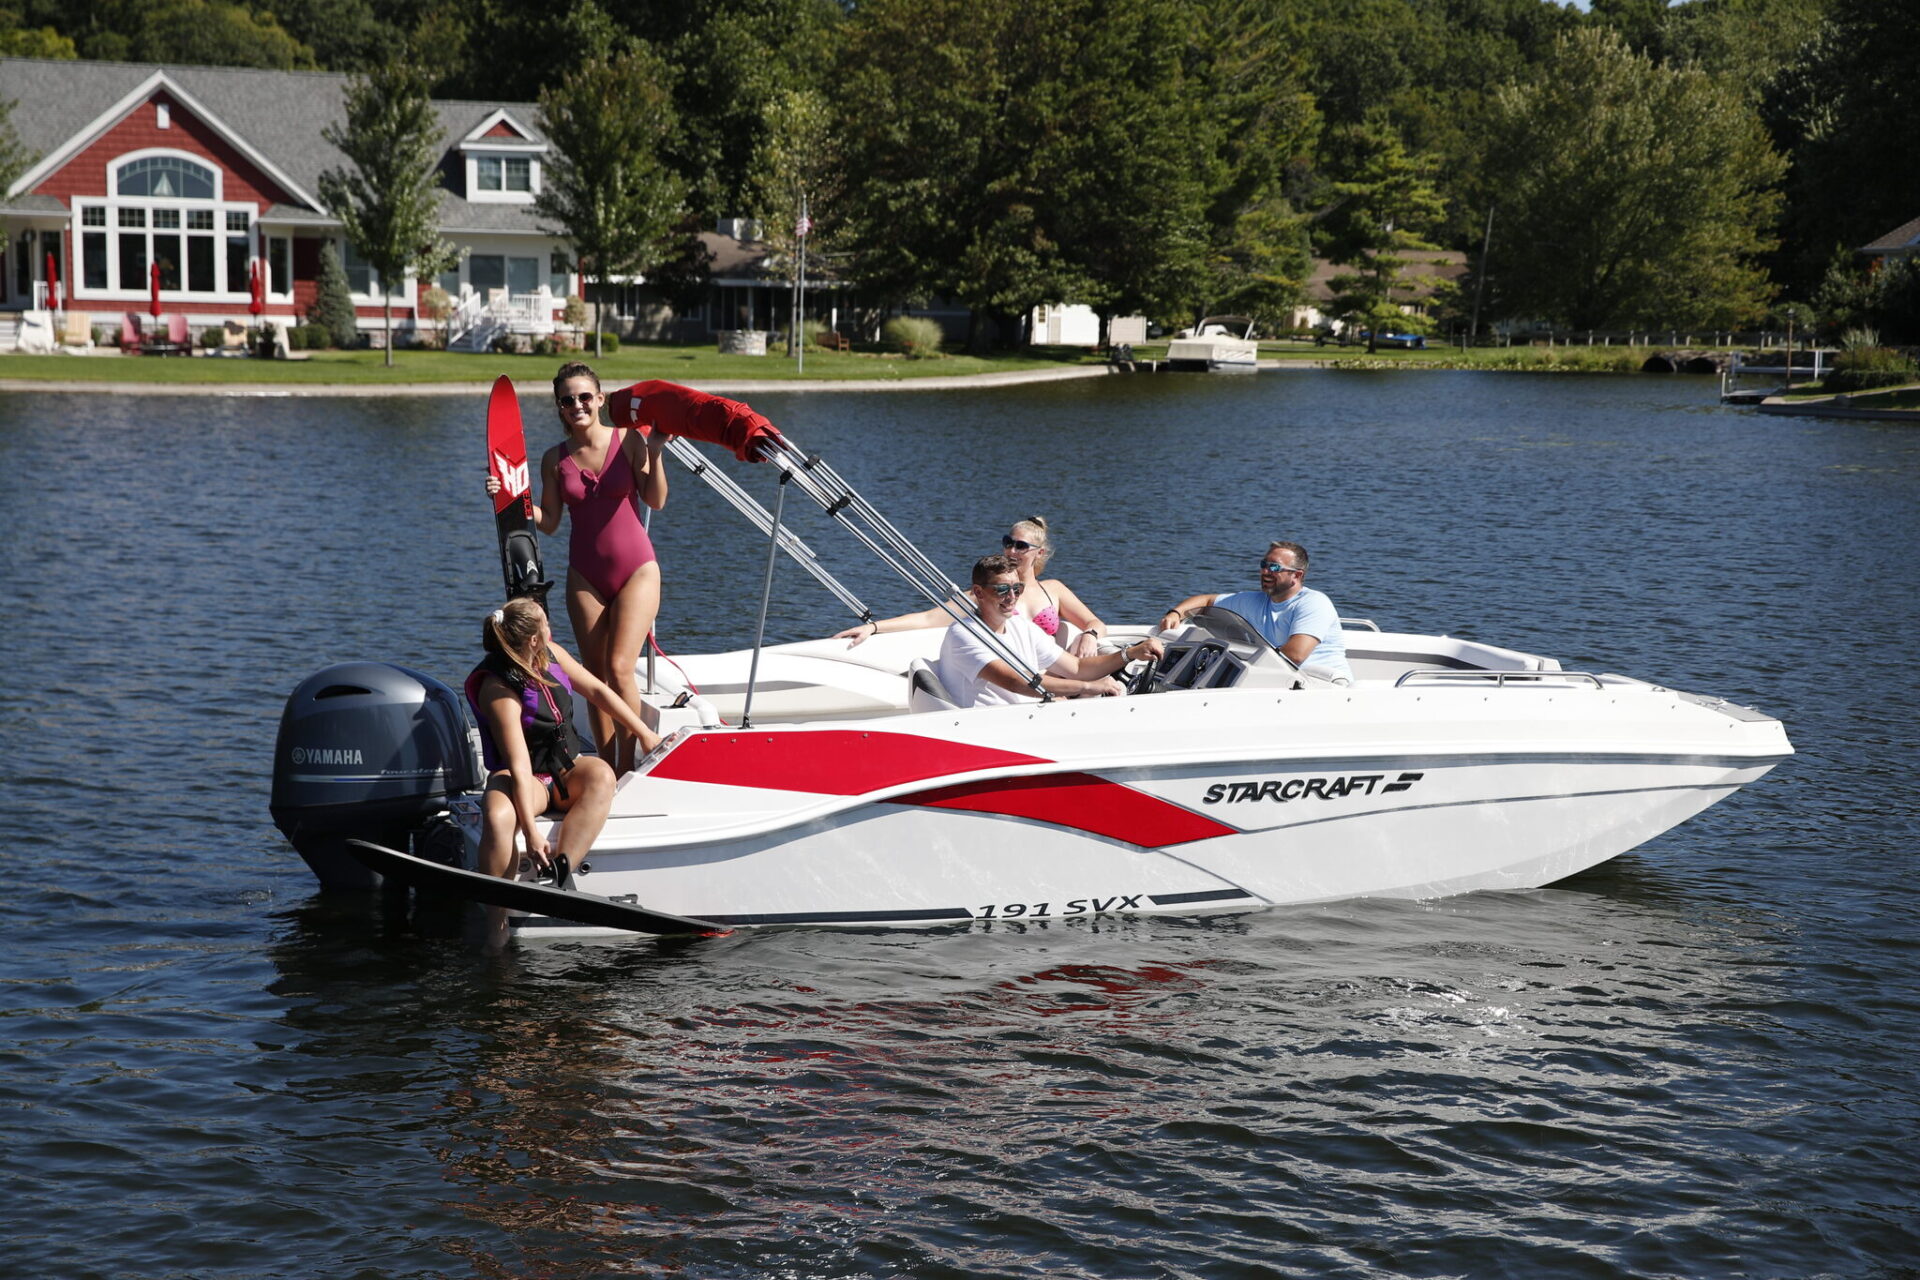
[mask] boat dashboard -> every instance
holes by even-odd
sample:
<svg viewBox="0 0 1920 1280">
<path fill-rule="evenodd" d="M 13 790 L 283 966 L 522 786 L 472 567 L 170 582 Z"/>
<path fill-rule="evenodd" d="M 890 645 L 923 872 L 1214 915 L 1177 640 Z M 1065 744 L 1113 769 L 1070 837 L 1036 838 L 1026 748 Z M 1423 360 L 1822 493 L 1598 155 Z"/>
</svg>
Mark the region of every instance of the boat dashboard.
<svg viewBox="0 0 1920 1280">
<path fill-rule="evenodd" d="M 1208 606 L 1192 614 L 1185 629 L 1165 643 L 1165 653 L 1130 682 L 1130 692 L 1138 694 L 1174 691 L 1261 687 L 1266 688 L 1298 688 L 1326 683 L 1321 677 L 1303 671 L 1264 638 L 1244 617 L 1229 610 Z"/>
</svg>

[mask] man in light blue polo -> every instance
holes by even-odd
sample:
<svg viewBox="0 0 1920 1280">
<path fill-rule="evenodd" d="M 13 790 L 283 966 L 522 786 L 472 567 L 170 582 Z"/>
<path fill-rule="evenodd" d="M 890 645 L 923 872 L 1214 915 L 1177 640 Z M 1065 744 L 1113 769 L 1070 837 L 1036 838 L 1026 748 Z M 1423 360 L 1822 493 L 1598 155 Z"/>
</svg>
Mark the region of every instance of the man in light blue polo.
<svg viewBox="0 0 1920 1280">
<path fill-rule="evenodd" d="M 1349 683 L 1352 679 L 1336 607 L 1323 592 L 1303 586 L 1309 558 L 1305 549 L 1295 542 L 1274 541 L 1260 563 L 1260 589 L 1227 594 L 1203 594 L 1188 597 L 1162 616 L 1158 625 L 1162 631 L 1171 630 L 1200 608 L 1211 606 L 1229 609 L 1247 620 L 1294 664 Z"/>
</svg>

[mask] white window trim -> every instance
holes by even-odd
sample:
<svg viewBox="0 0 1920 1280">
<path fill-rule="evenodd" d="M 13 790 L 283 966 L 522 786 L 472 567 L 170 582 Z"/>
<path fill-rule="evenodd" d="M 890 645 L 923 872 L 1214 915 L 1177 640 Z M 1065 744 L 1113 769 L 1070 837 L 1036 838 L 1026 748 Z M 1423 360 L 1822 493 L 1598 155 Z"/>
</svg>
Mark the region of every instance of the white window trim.
<svg viewBox="0 0 1920 1280">
<path fill-rule="evenodd" d="M 388 302 L 395 306 L 414 306 L 417 281 L 414 273 L 409 271 L 397 290 L 384 297 L 380 292 L 364 292 L 353 290 L 349 284 L 349 293 L 356 306 L 378 307 Z M 348 269 L 347 251 L 349 247 L 345 237 L 333 241 L 343 272 Z M 375 271 L 370 264 L 366 264 L 370 272 Z"/>
<path fill-rule="evenodd" d="M 545 144 L 488 139 L 484 142 L 468 142 L 461 147 L 466 184 L 466 199 L 474 203 L 531 204 L 543 188 L 543 158 L 547 152 Z M 529 192 L 481 190 L 478 181 L 478 160 L 481 155 L 500 158 L 519 157 L 529 159 Z"/>
<path fill-rule="evenodd" d="M 124 282 L 101 289 L 84 285 L 84 235 L 104 233 L 107 237 L 109 280 L 115 279 L 119 268 L 117 236 L 128 229 L 119 226 L 120 208 L 183 210 L 180 228 L 161 229 L 161 234 L 210 235 L 215 239 L 215 278 L 226 273 L 225 243 L 228 236 L 243 234 L 226 230 L 227 213 L 244 213 L 248 218 L 249 261 L 258 256 L 258 202 L 224 200 L 224 171 L 220 165 L 199 154 L 179 148 L 141 148 L 117 155 L 104 162 L 105 196 L 75 196 L 70 203 L 72 248 L 75 279 L 68 283 L 75 301 L 121 304 L 150 299 L 150 283 L 143 280 L 132 286 Z M 159 156 L 180 158 L 213 173 L 213 198 L 118 196 L 117 172 L 129 162 Z M 213 291 L 161 290 L 162 303 L 177 306 L 243 306 L 251 299 L 247 280 Z M 185 210 L 212 210 L 215 227 L 192 232 L 185 225 Z M 106 210 L 106 227 L 85 227 L 82 209 L 99 208 Z M 149 236 L 149 263 L 151 259 L 151 237 L 156 231 L 150 215 L 143 230 Z"/>
</svg>

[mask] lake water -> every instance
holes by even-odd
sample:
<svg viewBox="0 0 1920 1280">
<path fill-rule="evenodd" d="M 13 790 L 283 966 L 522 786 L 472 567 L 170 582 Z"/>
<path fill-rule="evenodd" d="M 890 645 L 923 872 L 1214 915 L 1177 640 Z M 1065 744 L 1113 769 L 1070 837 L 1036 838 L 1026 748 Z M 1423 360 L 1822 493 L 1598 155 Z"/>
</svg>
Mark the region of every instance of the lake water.
<svg viewBox="0 0 1920 1280">
<path fill-rule="evenodd" d="M 1420 903 L 1365 901 L 1205 918 L 1115 918 L 918 931 L 783 930 L 698 940 L 523 945 L 489 955 L 460 934 L 321 895 L 266 813 L 274 725 L 293 684 L 333 660 L 387 658 L 458 680 L 500 584 L 481 488 L 481 399 L 245 400 L 38 394 L 0 397 L 0 464 L 12 479 L 0 748 L 1 1104 L 9 1120 L 0 1181 L 0 1272 L 17 1277 L 782 1277 L 1911 1276 L 1920 1245 L 1920 1025 L 1915 868 L 1920 435 L 1905 426 L 1762 417 L 1717 407 L 1709 381 L 1498 374 L 1280 372 L 1250 377 L 1137 378 L 959 393 L 759 395 L 753 401 L 957 573 L 1031 510 L 1055 523 L 1058 573 L 1110 620 L 1147 619 L 1187 592 L 1247 587 L 1269 536 L 1306 543 L 1316 584 L 1352 616 L 1488 640 L 1754 704 L 1784 718 L 1800 753 L 1762 781 L 1633 854 L 1554 888 Z M 660 636 L 670 650 L 748 641 L 764 550 L 713 496 L 681 472 L 657 530 L 668 585 Z M 833 600 L 793 570 L 776 587 L 771 634 L 788 640 L 845 626 Z M 798 526 L 881 611 L 917 606 L 810 511 Z M 536 447 L 555 430 L 529 402 Z"/>
</svg>

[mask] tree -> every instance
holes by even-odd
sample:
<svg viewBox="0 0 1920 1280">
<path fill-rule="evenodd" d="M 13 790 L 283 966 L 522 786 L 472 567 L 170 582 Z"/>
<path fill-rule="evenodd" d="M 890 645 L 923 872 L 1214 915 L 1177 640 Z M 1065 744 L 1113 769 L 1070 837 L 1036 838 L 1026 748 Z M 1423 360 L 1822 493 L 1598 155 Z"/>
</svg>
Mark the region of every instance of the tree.
<svg viewBox="0 0 1920 1280">
<path fill-rule="evenodd" d="M 972 345 L 984 342 L 989 319 L 1004 342 L 1018 334 L 1018 318 L 1040 303 L 1085 302 L 1100 308 L 1182 302 L 1202 291 L 1211 228 L 1206 215 L 1222 181 L 1224 121 L 1209 112 L 1205 85 L 1190 76 L 1189 13 L 1177 0 L 1041 0 L 1016 6 L 980 5 L 967 0 L 877 0 L 854 8 L 838 85 L 851 174 L 847 230 L 862 283 L 896 300 L 942 295 L 967 305 L 975 318 Z"/>
<path fill-rule="evenodd" d="M 0 57 L 58 60 L 73 60 L 79 57 L 75 43 L 52 26 L 33 27 L 5 25 L 12 14 L 0 9 Z"/>
<path fill-rule="evenodd" d="M 309 321 L 320 326 L 326 331 L 330 345 L 343 348 L 353 347 L 358 341 L 357 318 L 347 279 L 335 247 L 330 240 L 321 244 L 315 302 L 308 316 Z"/>
<path fill-rule="evenodd" d="M 1302 298 L 1313 264 L 1307 219 L 1296 212 L 1285 198 L 1278 196 L 1243 212 L 1210 254 L 1206 312 L 1243 314 L 1257 321 L 1263 332 L 1272 333 L 1284 327 Z"/>
<path fill-rule="evenodd" d="M 539 97 L 541 126 L 554 150 L 535 207 L 571 244 L 583 275 L 603 286 L 613 275 L 642 273 L 667 254 L 684 208 L 684 186 L 662 161 L 661 146 L 675 127 L 663 63 L 643 48 L 607 58 L 590 58 Z M 595 354 L 601 354 L 601 328 L 596 311 Z"/>
<path fill-rule="evenodd" d="M 789 264 L 789 280 L 797 294 L 800 241 L 799 226 L 803 215 L 811 224 L 813 212 L 835 208 L 842 175 L 831 108 L 823 95 L 807 89 L 791 89 L 770 102 L 766 123 L 767 140 L 760 153 L 760 169 L 754 184 L 758 194 L 748 211 L 760 222 L 773 258 Z M 831 244 L 831 237 L 820 235 L 810 226 L 807 235 L 809 247 L 816 255 Z M 795 323 L 789 335 L 789 355 L 796 351 L 802 338 Z"/>
<path fill-rule="evenodd" d="M 24 0 L 25 28 L 44 20 L 88 59 L 289 69 L 315 66 L 312 51 L 282 28 L 269 11 L 225 0 Z"/>
<path fill-rule="evenodd" d="M 1754 259 L 1774 245 L 1767 234 L 1779 202 L 1773 189 L 1785 168 L 1739 89 L 1696 70 L 1660 68 L 1608 30 L 1592 29 L 1563 37 L 1533 74 L 1496 94 L 1491 117 L 1488 170 L 1496 190 L 1499 228 L 1487 268 L 1508 314 L 1545 319 L 1578 329 L 1660 324 L 1705 327 L 1739 323 L 1763 315 L 1771 287 Z"/>
<path fill-rule="evenodd" d="M 1787 271 L 1793 287 L 1800 292 L 1817 281 L 1836 247 L 1857 248 L 1920 215 L 1920 169 L 1906 162 L 1904 146 L 1920 108 L 1920 45 L 1913 6 L 1906 0 L 1829 0 L 1825 20 L 1802 46 L 1795 61 L 1768 88 L 1768 114 L 1776 143 L 1791 154 L 1793 165 L 1785 220 Z"/>
<path fill-rule="evenodd" d="M 760 203 L 767 164 L 766 149 L 782 142 L 773 126 L 787 94 L 824 94 L 833 58 L 833 42 L 846 7 L 836 0 L 609 0 L 631 30 L 645 33 L 662 54 L 670 70 L 677 129 L 663 143 L 663 154 L 686 184 L 686 202 L 697 219 L 710 227 L 715 218 L 747 215 Z"/>
<path fill-rule="evenodd" d="M 1441 219 L 1444 207 L 1430 180 L 1432 157 L 1409 155 L 1397 131 L 1377 112 L 1368 122 L 1335 131 L 1340 176 L 1331 186 L 1337 202 L 1324 219 L 1330 260 L 1355 269 L 1331 278 L 1336 313 L 1357 318 L 1368 327 L 1368 352 L 1376 351 L 1379 334 L 1386 326 L 1421 323 L 1404 315 L 1395 294 L 1408 295 L 1412 282 L 1403 275 L 1411 252 L 1438 248 L 1420 233 Z"/>
<path fill-rule="evenodd" d="M 22 145 L 11 125 L 10 117 L 15 100 L 0 98 L 0 195 L 4 195 L 20 177 L 34 162 L 35 156 Z"/>
<path fill-rule="evenodd" d="M 319 180 L 320 200 L 342 224 L 349 242 L 377 274 L 381 291 L 386 365 L 394 364 L 391 315 L 393 294 L 410 272 L 423 280 L 444 271 L 459 259 L 456 248 L 438 236 L 439 192 L 437 173 L 443 135 L 429 97 L 430 82 L 425 72 L 410 59 L 399 58 L 347 83 L 345 124 L 327 126 L 321 137 L 342 151 L 354 168 L 327 170 Z"/>
</svg>

